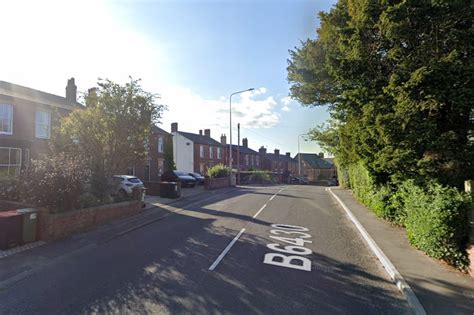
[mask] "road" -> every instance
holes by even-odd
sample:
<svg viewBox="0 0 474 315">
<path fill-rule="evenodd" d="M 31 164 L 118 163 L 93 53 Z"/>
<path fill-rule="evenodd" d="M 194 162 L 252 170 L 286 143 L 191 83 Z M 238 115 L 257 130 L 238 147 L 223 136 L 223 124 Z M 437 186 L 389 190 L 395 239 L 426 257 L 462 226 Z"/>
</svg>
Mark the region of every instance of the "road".
<svg viewBox="0 0 474 315">
<path fill-rule="evenodd" d="M 390 281 L 376 258 L 371 254 L 350 222 L 323 187 L 305 186 L 244 187 L 171 212 L 165 218 L 105 242 L 96 244 L 52 261 L 23 280 L 0 292 L 0 314 L 98 314 L 107 313 L 126 314 L 130 313 L 173 314 L 191 313 L 196 314 L 375 314 L 405 314 L 410 312 L 407 304 L 398 290 Z"/>
</svg>

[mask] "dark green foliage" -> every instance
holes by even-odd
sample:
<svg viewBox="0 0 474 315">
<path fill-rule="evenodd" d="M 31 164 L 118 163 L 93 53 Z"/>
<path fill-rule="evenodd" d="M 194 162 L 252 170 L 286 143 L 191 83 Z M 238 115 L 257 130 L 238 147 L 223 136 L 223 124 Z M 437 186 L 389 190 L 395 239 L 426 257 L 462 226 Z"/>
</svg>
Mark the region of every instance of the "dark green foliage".
<svg viewBox="0 0 474 315">
<path fill-rule="evenodd" d="M 289 54 L 288 79 L 291 84 L 291 96 L 306 106 L 329 105 L 331 121 L 310 131 L 311 138 L 336 157 L 340 183 L 353 189 L 355 196 L 379 216 L 406 227 L 411 242 L 431 256 L 443 259 L 462 269 L 465 254 L 462 243 L 465 238 L 467 221 L 463 215 L 465 204 L 456 188 L 461 188 L 464 180 L 474 178 L 474 156 L 473 141 L 469 137 L 473 129 L 474 69 L 474 2 L 467 0 L 454 1 L 438 0 L 377 1 L 373 0 L 339 0 L 329 13 L 320 13 L 321 23 L 316 40 L 308 40 Z"/>
<path fill-rule="evenodd" d="M 465 249 L 467 242 L 467 215 L 470 204 L 469 198 L 454 188 L 444 187 L 436 183 L 431 183 L 424 188 L 416 185 L 411 181 L 406 181 L 401 186 L 398 193 L 403 201 L 404 205 L 403 209 L 406 214 L 404 222 L 410 243 L 435 258 L 442 259 L 455 266 L 461 269 L 465 269 L 468 264 Z"/>
<path fill-rule="evenodd" d="M 166 139 L 164 150 L 164 165 L 165 163 L 164 170 L 165 172 L 168 171 L 176 170 L 176 166 L 173 155 L 173 147 L 172 138 L 170 138 L 166 137 L 167 141 Z"/>
<path fill-rule="evenodd" d="M 21 201 L 21 182 L 19 178 L 9 177 L 5 177 L 7 178 L 0 178 L 0 200 L 15 201 Z"/>
<path fill-rule="evenodd" d="M 87 184 L 91 176 L 91 172 L 85 163 L 81 160 L 67 155 L 63 153 L 57 153 L 44 156 L 39 160 L 32 161 L 29 170 L 24 176 L 24 188 L 23 195 L 26 201 L 33 205 L 47 208 L 53 212 L 59 212 L 74 209 L 80 207 L 79 196 L 86 192 Z"/>
<path fill-rule="evenodd" d="M 230 174 L 229 168 L 225 166 L 222 164 L 218 164 L 208 169 L 208 176 L 212 178 L 217 178 L 228 177 Z"/>
</svg>

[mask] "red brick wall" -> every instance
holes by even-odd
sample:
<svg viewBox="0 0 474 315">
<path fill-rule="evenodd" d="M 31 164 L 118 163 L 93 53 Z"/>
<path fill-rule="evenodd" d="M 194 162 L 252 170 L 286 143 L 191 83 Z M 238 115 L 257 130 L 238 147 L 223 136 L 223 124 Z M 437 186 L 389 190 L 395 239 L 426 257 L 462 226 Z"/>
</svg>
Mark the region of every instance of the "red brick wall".
<svg viewBox="0 0 474 315">
<path fill-rule="evenodd" d="M 205 181 L 205 185 L 204 183 L 205 189 L 206 189 L 210 190 L 215 189 L 227 187 L 230 187 L 230 181 L 229 177 L 224 177 L 226 178 L 206 178 Z"/>
<path fill-rule="evenodd" d="M 38 228 L 38 240 L 54 240 L 64 238 L 89 229 L 98 225 L 112 221 L 112 220 L 136 214 L 141 211 L 141 202 L 137 201 L 128 201 L 126 202 L 118 203 L 89 208 L 74 210 L 62 213 L 51 213 L 46 209 L 39 209 Z"/>
<path fill-rule="evenodd" d="M 217 159 L 217 146 L 212 146 L 213 154 L 213 159 L 210 158 L 209 149 L 209 145 L 204 145 L 204 158 L 201 158 L 200 153 L 200 144 L 194 143 L 194 172 L 201 173 L 200 166 L 201 162 L 205 164 L 205 172 L 201 175 L 206 175 L 208 168 L 217 164 L 225 164 L 227 159 L 226 158 L 226 154 L 228 154 L 228 150 L 221 146 L 221 159 Z"/>
</svg>

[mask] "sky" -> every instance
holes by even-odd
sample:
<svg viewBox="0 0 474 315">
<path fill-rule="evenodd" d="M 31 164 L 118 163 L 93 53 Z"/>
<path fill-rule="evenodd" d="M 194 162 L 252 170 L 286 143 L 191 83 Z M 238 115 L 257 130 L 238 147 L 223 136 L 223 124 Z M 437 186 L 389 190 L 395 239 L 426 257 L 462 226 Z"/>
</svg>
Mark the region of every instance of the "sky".
<svg viewBox="0 0 474 315">
<path fill-rule="evenodd" d="M 299 136 L 329 118 L 325 107 L 307 108 L 290 98 L 286 67 L 289 55 L 288 50 L 301 45 L 301 41 L 316 37 L 316 29 L 319 24 L 317 12 L 329 10 L 336 1 L 270 0 L 206 0 L 116 0 L 106 1 L 94 0 L 71 1 L 41 0 L 7 0 L 0 2 L 2 41 L 0 52 L 0 80 L 6 81 L 63 96 L 68 78 L 74 76 L 79 94 L 96 85 L 98 78 L 106 78 L 124 84 L 130 76 L 140 80 L 144 89 L 160 95 L 159 103 L 167 105 L 159 126 L 168 131 L 172 122 L 178 122 L 178 130 L 197 133 L 202 129 L 211 129 L 211 136 L 218 140 L 224 132 L 229 140 L 229 97 L 231 93 L 251 88 L 256 90 L 232 96 L 232 108 L 233 144 L 237 142 L 237 123 L 241 124 L 241 138 L 248 138 L 249 146 L 255 150 L 264 145 L 269 153 L 278 148 L 281 153 L 290 152 L 294 156 L 298 151 L 298 138 L 302 152 L 321 152 L 318 145 Z"/>
</svg>

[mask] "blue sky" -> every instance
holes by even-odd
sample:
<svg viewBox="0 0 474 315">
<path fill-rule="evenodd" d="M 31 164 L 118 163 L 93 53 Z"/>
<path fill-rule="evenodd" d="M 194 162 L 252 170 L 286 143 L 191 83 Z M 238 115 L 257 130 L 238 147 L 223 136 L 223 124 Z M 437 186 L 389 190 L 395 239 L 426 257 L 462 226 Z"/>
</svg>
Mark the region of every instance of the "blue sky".
<svg viewBox="0 0 474 315">
<path fill-rule="evenodd" d="M 169 106 L 162 119 L 162 127 L 168 131 L 171 122 L 177 121 L 182 131 L 196 132 L 200 129 L 210 128 L 213 137 L 217 139 L 222 132 L 228 134 L 228 98 L 230 93 L 251 87 L 257 90 L 233 98 L 233 124 L 241 123 L 241 137 L 248 137 L 250 147 L 257 149 L 264 144 L 270 152 L 276 148 L 296 155 L 298 135 L 329 118 L 324 108 L 304 108 L 296 102 L 287 98 L 289 87 L 286 78 L 288 51 L 307 38 L 314 38 L 318 24 L 317 11 L 328 11 L 335 1 L 301 1 L 297 0 L 279 1 L 145 1 L 61 1 L 45 0 L 40 3 L 19 0 L 0 4 L 0 11 L 9 13 L 8 18 L 0 20 L 0 28 L 9 30 L 6 39 L 16 45 L 0 59 L 1 79 L 62 95 L 67 77 L 75 77 L 80 92 L 95 84 L 98 77 L 124 82 L 128 75 L 142 79 L 143 86 L 148 90 L 161 94 L 161 101 Z M 301 141 L 302 152 L 320 152 L 317 144 Z M 32 9 L 25 15 L 23 8 L 26 4 Z"/>
</svg>

